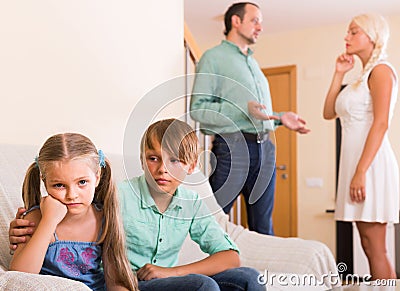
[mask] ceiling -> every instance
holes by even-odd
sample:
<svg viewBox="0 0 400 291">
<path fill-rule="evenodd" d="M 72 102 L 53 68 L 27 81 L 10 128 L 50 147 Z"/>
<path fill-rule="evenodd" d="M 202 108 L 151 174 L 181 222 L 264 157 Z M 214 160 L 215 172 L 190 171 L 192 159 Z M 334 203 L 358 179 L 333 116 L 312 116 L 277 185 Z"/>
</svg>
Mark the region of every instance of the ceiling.
<svg viewBox="0 0 400 291">
<path fill-rule="evenodd" d="M 264 34 L 270 34 L 319 26 L 331 25 L 348 22 L 354 16 L 361 13 L 373 12 L 388 16 L 396 14 L 400 15 L 400 0 L 291 0 L 254 0 L 253 2 L 259 5 L 263 15 L 263 22 Z M 223 0 L 184 0 L 184 8 L 185 20 L 200 48 L 214 43 L 218 43 L 224 36 L 223 15 L 228 7 L 232 4 L 241 1 Z"/>
</svg>

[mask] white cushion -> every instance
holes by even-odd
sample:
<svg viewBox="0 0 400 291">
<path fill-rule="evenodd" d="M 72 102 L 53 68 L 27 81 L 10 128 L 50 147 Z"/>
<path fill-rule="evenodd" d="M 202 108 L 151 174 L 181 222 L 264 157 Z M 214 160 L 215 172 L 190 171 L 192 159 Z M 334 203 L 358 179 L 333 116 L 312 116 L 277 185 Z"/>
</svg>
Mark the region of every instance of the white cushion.
<svg viewBox="0 0 400 291">
<path fill-rule="evenodd" d="M 39 290 L 48 291 L 71 290 L 76 291 L 88 291 L 92 290 L 84 284 L 80 282 L 67 279 L 60 277 L 19 272 L 9 271 L 4 274 L 0 276 L 0 290 L 19 291 L 35 291 Z"/>
</svg>

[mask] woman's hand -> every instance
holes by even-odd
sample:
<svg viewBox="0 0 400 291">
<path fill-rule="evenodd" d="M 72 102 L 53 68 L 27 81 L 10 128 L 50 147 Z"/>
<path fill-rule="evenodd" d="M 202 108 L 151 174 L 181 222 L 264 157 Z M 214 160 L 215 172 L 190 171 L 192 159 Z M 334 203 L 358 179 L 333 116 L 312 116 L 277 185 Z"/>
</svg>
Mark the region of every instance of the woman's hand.
<svg viewBox="0 0 400 291">
<path fill-rule="evenodd" d="M 346 54 L 344 53 L 339 56 L 336 61 L 336 71 L 340 73 L 345 73 L 352 69 L 354 66 L 354 58 L 352 55 Z"/>
<path fill-rule="evenodd" d="M 358 203 L 360 203 L 364 201 L 366 197 L 365 186 L 365 173 L 363 173 L 356 171 L 356 172 L 353 177 L 350 186 L 350 193 L 351 201 Z"/>
</svg>

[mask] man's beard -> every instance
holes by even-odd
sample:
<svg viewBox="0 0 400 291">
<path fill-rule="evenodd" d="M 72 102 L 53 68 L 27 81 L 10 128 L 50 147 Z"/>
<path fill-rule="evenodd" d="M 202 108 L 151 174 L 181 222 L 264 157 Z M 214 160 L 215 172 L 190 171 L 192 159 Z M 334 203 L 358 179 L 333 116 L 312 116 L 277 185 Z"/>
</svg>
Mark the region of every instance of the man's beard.
<svg viewBox="0 0 400 291">
<path fill-rule="evenodd" d="M 247 44 L 250 45 L 255 44 L 257 40 L 255 37 L 248 37 L 241 33 L 238 34 L 241 36 L 245 41 L 246 39 Z"/>
</svg>

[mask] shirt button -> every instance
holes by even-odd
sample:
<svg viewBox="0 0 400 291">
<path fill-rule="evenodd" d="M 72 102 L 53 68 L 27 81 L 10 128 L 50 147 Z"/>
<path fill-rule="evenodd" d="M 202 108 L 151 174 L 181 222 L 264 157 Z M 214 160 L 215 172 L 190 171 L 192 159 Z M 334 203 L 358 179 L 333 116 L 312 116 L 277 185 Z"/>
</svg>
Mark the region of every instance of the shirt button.
<svg viewBox="0 0 400 291">
<path fill-rule="evenodd" d="M 155 259 L 154 258 L 153 263 L 156 263 L 158 261 Z"/>
<path fill-rule="evenodd" d="M 162 238 L 161 239 L 160 237 L 159 242 L 162 242 Z"/>
</svg>

